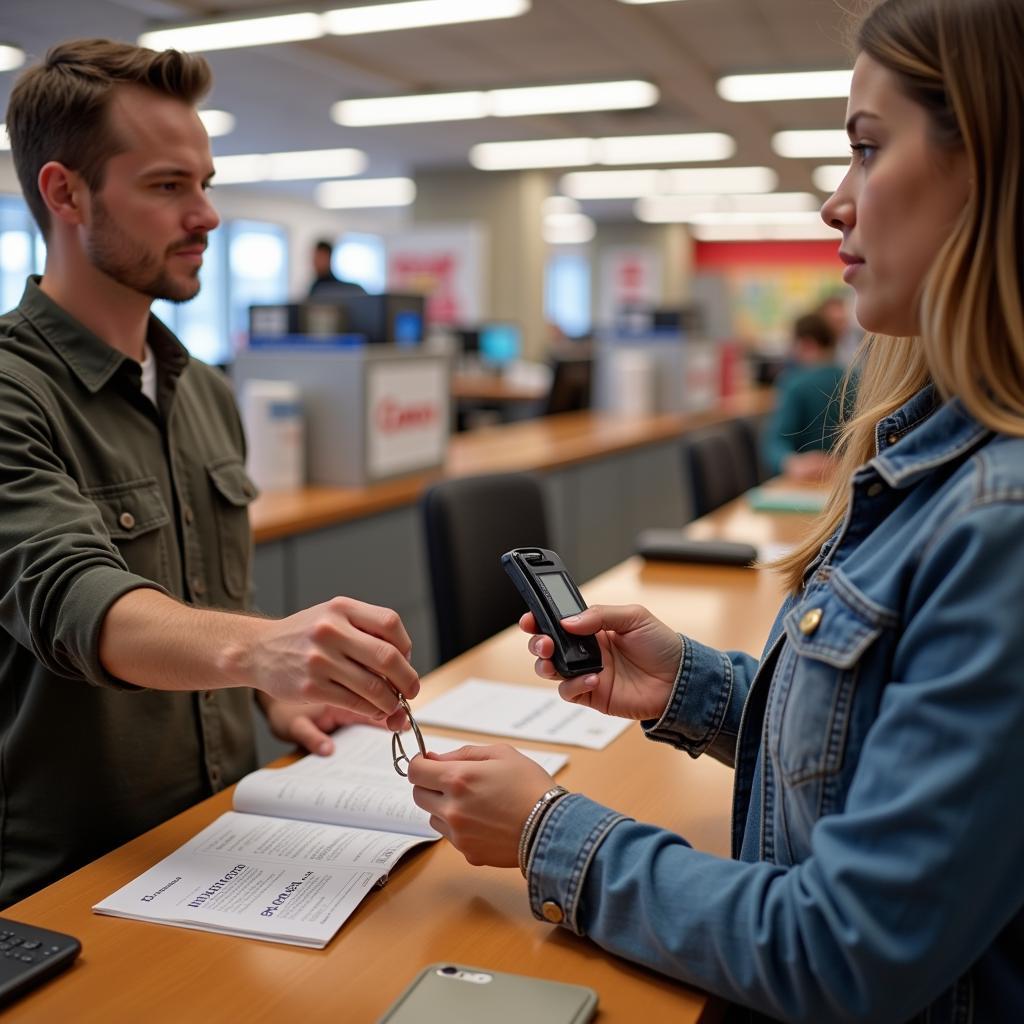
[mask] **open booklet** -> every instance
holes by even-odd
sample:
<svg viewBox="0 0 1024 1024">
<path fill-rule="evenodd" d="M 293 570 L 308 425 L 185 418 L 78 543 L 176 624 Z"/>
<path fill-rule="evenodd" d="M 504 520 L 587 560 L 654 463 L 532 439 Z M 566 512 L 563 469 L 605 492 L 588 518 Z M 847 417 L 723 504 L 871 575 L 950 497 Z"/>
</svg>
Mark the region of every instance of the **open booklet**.
<svg viewBox="0 0 1024 1024">
<path fill-rule="evenodd" d="M 233 811 L 228 811 L 175 852 L 92 908 L 98 913 L 322 949 L 373 886 L 384 881 L 392 867 L 413 847 L 440 837 L 429 825 L 429 816 L 412 802 L 412 785 L 393 770 L 390 731 L 367 726 L 350 726 L 334 734 L 335 752 L 327 757 L 310 755 L 283 769 L 261 769 L 241 779 L 234 792 Z M 550 752 L 523 751 L 553 774 L 567 763 L 567 756 Z M 426 735 L 427 749 L 440 753 L 462 746 L 462 741 Z M 404 738 L 407 749 L 416 749 L 411 736 Z"/>
</svg>

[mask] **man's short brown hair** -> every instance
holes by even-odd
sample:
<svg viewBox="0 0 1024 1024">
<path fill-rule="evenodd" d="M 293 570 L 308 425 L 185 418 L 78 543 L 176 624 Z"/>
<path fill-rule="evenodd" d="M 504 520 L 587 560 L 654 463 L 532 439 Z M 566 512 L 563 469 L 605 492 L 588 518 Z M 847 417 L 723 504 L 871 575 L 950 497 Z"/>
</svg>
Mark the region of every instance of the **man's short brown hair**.
<svg viewBox="0 0 1024 1024">
<path fill-rule="evenodd" d="M 159 52 L 125 43 L 101 39 L 84 39 L 62 43 L 50 48 L 43 61 L 22 74 L 11 93 L 5 118 L 14 162 L 24 197 L 44 236 L 48 234 L 50 217 L 37 185 L 40 169 L 48 162 L 57 161 L 80 174 L 92 192 L 101 188 L 107 160 L 125 148 L 107 114 L 114 89 L 119 85 L 138 85 L 194 106 L 208 92 L 213 76 L 204 58 L 170 49 Z"/>
</svg>

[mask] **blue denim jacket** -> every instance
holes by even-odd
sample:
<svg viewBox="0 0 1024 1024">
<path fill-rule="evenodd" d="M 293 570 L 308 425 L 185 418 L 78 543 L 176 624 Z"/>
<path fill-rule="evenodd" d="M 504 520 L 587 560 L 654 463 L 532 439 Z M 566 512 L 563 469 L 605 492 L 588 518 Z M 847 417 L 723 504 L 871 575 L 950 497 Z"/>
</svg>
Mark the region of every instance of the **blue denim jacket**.
<svg viewBox="0 0 1024 1024">
<path fill-rule="evenodd" d="M 716 651 L 686 638 L 678 679 L 662 719 L 644 724 L 647 735 L 698 756 L 706 752 L 736 768 L 732 860 L 703 854 L 664 830 L 633 822 L 576 793 L 555 804 L 537 836 L 529 865 L 529 897 L 536 916 L 548 900 L 563 910 L 565 926 L 614 952 L 757 1011 L 734 1011 L 738 1020 L 989 1023 L 1024 1020 L 1024 741 L 1024 440 L 990 433 L 955 400 L 939 405 L 929 387 L 877 426 L 877 455 L 853 477 L 847 516 L 809 570 L 801 594 L 786 599 L 759 663 L 743 653 Z"/>
</svg>

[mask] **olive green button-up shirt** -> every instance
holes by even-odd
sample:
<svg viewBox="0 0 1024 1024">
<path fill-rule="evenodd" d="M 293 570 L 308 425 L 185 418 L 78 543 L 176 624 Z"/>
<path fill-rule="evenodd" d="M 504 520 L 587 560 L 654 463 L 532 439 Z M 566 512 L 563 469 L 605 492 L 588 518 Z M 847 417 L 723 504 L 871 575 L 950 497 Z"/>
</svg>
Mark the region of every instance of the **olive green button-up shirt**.
<svg viewBox="0 0 1024 1024">
<path fill-rule="evenodd" d="M 8 905 L 237 780 L 255 766 L 251 690 L 205 690 L 199 678 L 192 693 L 144 690 L 107 673 L 97 657 L 100 627 L 111 604 L 134 588 L 153 587 L 194 605 L 243 610 L 249 597 L 251 544 L 247 507 L 256 493 L 244 470 L 244 438 L 230 389 L 219 372 L 195 360 L 157 319 L 151 317 L 148 338 L 159 368 L 156 406 L 140 391 L 141 368 L 72 319 L 30 280 L 18 309 L 0 317 L 0 906 Z"/>
</svg>

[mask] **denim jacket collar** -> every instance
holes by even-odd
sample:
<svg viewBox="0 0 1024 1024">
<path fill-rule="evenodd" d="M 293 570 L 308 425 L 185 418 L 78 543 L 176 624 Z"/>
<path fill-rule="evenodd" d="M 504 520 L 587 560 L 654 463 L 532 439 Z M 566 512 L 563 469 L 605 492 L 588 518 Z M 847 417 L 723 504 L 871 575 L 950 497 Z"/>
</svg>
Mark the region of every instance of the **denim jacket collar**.
<svg viewBox="0 0 1024 1024">
<path fill-rule="evenodd" d="M 879 421 L 876 427 L 876 455 L 869 464 L 874 467 L 885 482 L 895 488 L 908 488 L 929 472 L 960 457 L 992 433 L 967 412 L 959 398 L 941 402 L 932 385 L 928 385 L 895 412 Z"/>
</svg>

